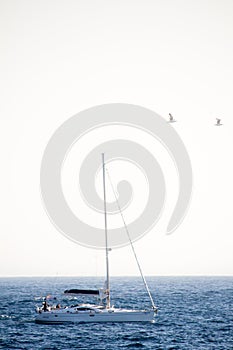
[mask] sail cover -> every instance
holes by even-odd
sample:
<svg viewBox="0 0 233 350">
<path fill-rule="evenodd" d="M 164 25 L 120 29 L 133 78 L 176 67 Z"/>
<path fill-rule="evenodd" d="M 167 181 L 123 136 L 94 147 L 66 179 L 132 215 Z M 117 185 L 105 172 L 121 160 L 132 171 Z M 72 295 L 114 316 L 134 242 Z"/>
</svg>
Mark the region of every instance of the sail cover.
<svg viewBox="0 0 233 350">
<path fill-rule="evenodd" d="M 99 290 L 94 290 L 78 289 L 68 289 L 70 290 L 65 290 L 64 293 L 67 294 L 75 294 L 90 295 L 99 295 Z"/>
</svg>

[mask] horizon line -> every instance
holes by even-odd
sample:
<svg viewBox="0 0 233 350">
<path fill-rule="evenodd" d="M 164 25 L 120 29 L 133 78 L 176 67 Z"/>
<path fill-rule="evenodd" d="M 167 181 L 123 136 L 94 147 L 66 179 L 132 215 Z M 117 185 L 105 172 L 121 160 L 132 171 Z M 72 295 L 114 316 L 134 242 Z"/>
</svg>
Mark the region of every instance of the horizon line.
<svg viewBox="0 0 233 350">
<path fill-rule="evenodd" d="M 92 275 L 43 275 L 0 275 L 0 278 L 73 278 L 105 278 L 105 275 L 98 275 L 100 276 Z M 183 274 L 185 275 L 178 274 L 175 274 L 171 275 L 145 275 L 145 277 L 233 277 L 233 274 Z M 136 275 L 114 275 L 110 277 L 112 278 L 125 277 L 131 277 L 135 278 L 136 277 L 141 278 L 140 276 Z"/>
</svg>

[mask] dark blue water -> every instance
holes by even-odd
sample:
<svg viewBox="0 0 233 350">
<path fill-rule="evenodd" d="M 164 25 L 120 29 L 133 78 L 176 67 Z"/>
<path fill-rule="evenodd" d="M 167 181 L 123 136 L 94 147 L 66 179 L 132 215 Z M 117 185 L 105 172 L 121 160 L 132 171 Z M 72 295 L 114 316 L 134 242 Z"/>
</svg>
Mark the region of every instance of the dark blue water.
<svg viewBox="0 0 233 350">
<path fill-rule="evenodd" d="M 58 294 L 68 288 L 76 287 L 101 287 L 103 280 L 99 278 L 0 278 L 0 349 L 89 349 L 93 350 L 110 349 L 196 349 L 233 349 L 233 314 L 232 310 L 233 288 L 233 277 L 154 277 L 147 280 L 159 311 L 155 323 L 97 324 L 40 325 L 34 323 L 36 301 L 34 297 L 50 293 Z M 143 308 L 149 304 L 147 295 L 139 278 L 124 278 L 111 278 L 112 296 L 112 302 L 117 306 L 126 307 Z"/>
</svg>

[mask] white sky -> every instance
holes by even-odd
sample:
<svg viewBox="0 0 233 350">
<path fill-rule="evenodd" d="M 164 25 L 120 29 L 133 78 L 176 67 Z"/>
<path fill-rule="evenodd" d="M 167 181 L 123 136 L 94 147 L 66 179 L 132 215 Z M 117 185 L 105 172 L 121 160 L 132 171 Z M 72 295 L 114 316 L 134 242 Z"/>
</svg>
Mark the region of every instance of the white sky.
<svg viewBox="0 0 233 350">
<path fill-rule="evenodd" d="M 177 186 L 176 174 L 166 154 L 161 158 L 168 183 L 168 197 L 167 210 L 155 228 L 135 244 L 145 275 L 228 275 L 233 273 L 232 228 L 233 169 L 232 164 L 233 136 L 233 0 L 227 0 L 131 0 L 80 1 L 42 0 L 0 0 L 0 44 L 1 144 L 1 179 L 0 276 L 17 275 L 104 275 L 104 252 L 82 247 L 70 241 L 57 232 L 44 211 L 40 196 L 39 181 L 40 164 L 44 149 L 53 132 L 66 120 L 83 109 L 104 103 L 121 102 L 137 104 L 151 109 L 167 118 L 169 111 L 179 120 L 174 126 L 186 145 L 193 165 L 194 185 L 192 202 L 187 216 L 176 232 L 169 236 L 164 235 L 174 197 L 173 188 Z M 111 275 L 138 275 L 130 247 L 111 251 Z M 130 137 L 146 143 L 151 141 L 132 132 Z M 222 117 L 224 125 L 218 128 L 213 125 L 217 116 Z M 71 166 L 66 172 L 67 180 L 73 176 Z M 67 187 L 67 198 L 72 192 L 72 188 Z M 112 137 L 117 136 L 118 130 L 112 130 Z M 70 195 L 71 202 L 76 199 Z"/>
</svg>

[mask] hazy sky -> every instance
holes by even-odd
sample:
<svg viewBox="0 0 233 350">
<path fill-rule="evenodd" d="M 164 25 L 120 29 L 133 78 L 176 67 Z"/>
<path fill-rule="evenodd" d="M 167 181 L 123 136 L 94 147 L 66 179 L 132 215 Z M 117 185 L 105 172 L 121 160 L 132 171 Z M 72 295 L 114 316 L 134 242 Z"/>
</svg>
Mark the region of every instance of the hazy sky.
<svg viewBox="0 0 233 350">
<path fill-rule="evenodd" d="M 41 199 L 39 181 L 41 159 L 49 138 L 63 122 L 81 110 L 104 103 L 119 102 L 137 104 L 151 109 L 166 118 L 170 111 L 178 121 L 174 126 L 187 147 L 192 162 L 194 179 L 193 196 L 189 211 L 181 226 L 170 237 L 164 234 L 177 191 L 178 181 L 174 167 L 165 150 L 156 149 L 155 156 L 161 161 L 166 177 L 168 189 L 166 208 L 160 220 L 153 230 L 135 244 L 145 275 L 169 275 L 198 274 L 225 275 L 233 273 L 232 234 L 233 169 L 232 165 L 233 133 L 233 0 L 122 0 L 118 1 L 40 0 L 0 0 L 0 60 L 1 78 L 0 82 L 1 104 L 1 184 L 0 275 L 104 275 L 104 252 L 82 247 L 72 242 L 57 232 L 44 211 Z M 130 247 L 112 250 L 110 257 L 110 270 L 112 275 L 134 275 L 138 273 Z M 122 135 L 150 147 L 151 139 L 132 130 L 110 128 L 88 136 L 82 143 L 88 147 L 104 140 Z M 64 169 L 64 192 L 69 203 L 75 207 L 76 193 L 74 178 L 76 167 L 71 160 L 82 158 L 82 148 L 76 144 Z M 135 201 L 127 218 L 130 222 L 144 200 L 135 189 Z M 224 126 L 214 127 L 215 117 L 222 117 Z M 111 171 L 117 173 L 117 163 Z M 91 218 L 82 213 L 84 220 Z M 124 175 L 124 165 L 118 164 L 122 169 Z"/>
</svg>

